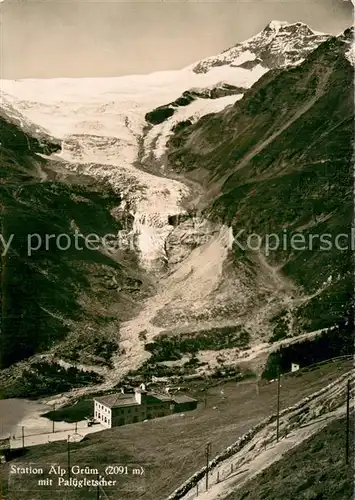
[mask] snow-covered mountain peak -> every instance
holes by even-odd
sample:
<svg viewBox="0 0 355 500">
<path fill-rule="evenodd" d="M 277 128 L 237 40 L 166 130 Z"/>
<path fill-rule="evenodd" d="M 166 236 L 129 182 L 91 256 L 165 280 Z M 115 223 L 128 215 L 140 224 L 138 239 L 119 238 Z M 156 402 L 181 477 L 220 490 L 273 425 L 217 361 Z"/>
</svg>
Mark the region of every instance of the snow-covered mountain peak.
<svg viewBox="0 0 355 500">
<path fill-rule="evenodd" d="M 239 43 L 216 56 L 207 58 L 194 65 L 193 70 L 196 73 L 207 73 L 213 68 L 219 66 L 225 66 L 249 69 L 259 66 L 269 69 L 280 68 L 300 62 L 321 43 L 325 41 L 330 35 L 313 31 L 309 26 L 302 22 L 292 23 L 273 20 L 262 31 L 244 42 Z"/>
</svg>

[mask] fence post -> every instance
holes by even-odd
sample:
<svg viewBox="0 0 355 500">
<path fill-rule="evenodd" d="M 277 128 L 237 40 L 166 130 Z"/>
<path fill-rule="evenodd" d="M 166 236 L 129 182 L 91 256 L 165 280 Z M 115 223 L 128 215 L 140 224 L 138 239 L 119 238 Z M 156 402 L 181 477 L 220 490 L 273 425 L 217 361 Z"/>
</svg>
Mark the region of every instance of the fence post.
<svg viewBox="0 0 355 500">
<path fill-rule="evenodd" d="M 70 467 L 70 435 L 68 435 L 67 444 L 67 460 L 68 476 L 70 479 L 71 474 Z"/>
<path fill-rule="evenodd" d="M 211 450 L 211 443 L 209 442 L 208 444 L 207 442 L 205 454 L 206 456 L 206 492 L 208 489 L 209 469 L 209 461 Z"/>
<path fill-rule="evenodd" d="M 347 383 L 347 404 L 346 425 L 346 464 L 350 463 L 349 462 L 349 450 L 350 420 L 350 380 L 348 380 Z"/>
<path fill-rule="evenodd" d="M 279 416 L 280 412 L 280 387 L 281 385 L 280 380 L 281 376 L 280 371 L 280 365 L 278 368 L 278 373 L 277 392 L 277 413 L 276 432 L 276 441 L 279 442 L 279 424 L 280 420 Z"/>
</svg>

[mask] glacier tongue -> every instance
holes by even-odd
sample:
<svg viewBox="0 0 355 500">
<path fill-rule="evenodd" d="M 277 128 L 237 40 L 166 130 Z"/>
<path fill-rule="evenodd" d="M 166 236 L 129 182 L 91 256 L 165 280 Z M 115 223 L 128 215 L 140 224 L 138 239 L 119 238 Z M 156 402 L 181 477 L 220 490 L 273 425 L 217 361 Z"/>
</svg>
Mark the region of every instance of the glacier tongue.
<svg viewBox="0 0 355 500">
<path fill-rule="evenodd" d="M 188 188 L 183 184 L 175 180 L 156 176 L 138 169 L 133 166 L 138 154 L 138 145 L 136 140 L 126 141 L 121 141 L 111 137 L 79 136 L 72 136 L 63 141 L 63 150 L 60 156 L 65 161 L 68 167 L 109 181 L 120 194 L 125 202 L 127 209 L 134 218 L 133 227 L 130 236 L 130 247 L 139 252 L 141 264 L 150 270 L 159 268 L 166 259 L 165 248 L 165 240 L 173 228 L 169 223 L 169 216 L 184 212 L 181 203 L 182 198 L 188 194 Z"/>
<path fill-rule="evenodd" d="M 165 250 L 165 242 L 173 227 L 168 224 L 168 217 L 164 217 L 160 214 L 156 212 L 148 213 L 142 213 L 136 212 L 135 215 L 133 227 L 133 234 L 135 235 L 138 248 L 141 256 L 141 260 L 148 269 L 154 269 L 158 266 L 159 269 L 161 262 L 168 259 Z"/>
</svg>

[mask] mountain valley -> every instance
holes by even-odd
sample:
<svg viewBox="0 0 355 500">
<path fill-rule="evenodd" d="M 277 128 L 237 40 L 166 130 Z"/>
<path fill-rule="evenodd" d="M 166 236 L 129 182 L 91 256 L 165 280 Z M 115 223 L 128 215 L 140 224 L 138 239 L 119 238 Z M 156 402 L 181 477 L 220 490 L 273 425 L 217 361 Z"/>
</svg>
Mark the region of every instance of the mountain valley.
<svg viewBox="0 0 355 500">
<path fill-rule="evenodd" d="M 220 54 L 177 71 L 104 79 L 2 80 L 1 151 L 2 158 L 1 193 L 3 234 L 15 234 L 14 241 L 2 262 L 1 384 L 3 396 L 23 395 L 28 388 L 19 389 L 29 370 L 43 371 L 44 383 L 36 397 L 66 392 L 76 397 L 94 390 L 107 391 L 131 376 L 150 381 L 151 375 L 203 377 L 221 371 L 239 373 L 241 365 L 261 376 L 274 342 L 294 343 L 294 339 L 339 332 L 334 354 L 342 355 L 341 340 L 350 336 L 353 298 L 351 248 L 321 250 L 319 243 L 301 251 L 290 247 L 243 249 L 237 243 L 237 235 L 259 235 L 263 242 L 269 233 L 283 242 L 284 235 L 302 234 L 306 242 L 313 234 L 350 235 L 352 224 L 353 184 L 352 173 L 353 143 L 353 68 L 351 56 L 352 29 L 337 37 L 314 32 L 302 23 L 271 22 L 260 34 Z M 26 234 L 68 234 L 72 242 L 76 233 L 98 235 L 100 244 L 96 250 L 60 251 L 56 247 L 26 255 Z M 45 366 L 53 364 L 61 371 L 65 367 L 89 374 L 83 382 L 75 374 L 72 393 L 66 384 L 53 384 Z M 115 248 L 105 246 L 104 239 L 109 233 L 119 242 Z M 125 246 L 118 238 L 125 235 Z"/>
</svg>

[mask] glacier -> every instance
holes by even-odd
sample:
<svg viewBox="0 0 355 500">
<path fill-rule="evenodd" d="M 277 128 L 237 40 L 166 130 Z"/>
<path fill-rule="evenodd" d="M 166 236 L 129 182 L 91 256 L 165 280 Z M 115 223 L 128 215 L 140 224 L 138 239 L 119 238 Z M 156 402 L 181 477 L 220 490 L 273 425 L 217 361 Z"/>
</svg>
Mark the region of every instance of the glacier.
<svg viewBox="0 0 355 500">
<path fill-rule="evenodd" d="M 157 72 L 145 75 L 134 75 L 106 78 L 67 78 L 47 79 L 1 80 L 0 93 L 1 102 L 9 114 L 14 113 L 21 116 L 21 125 L 25 126 L 28 120 L 62 142 L 62 152 L 50 156 L 56 160 L 61 160 L 68 169 L 85 173 L 108 181 L 123 199 L 124 205 L 134 218 L 133 231 L 138 247 L 141 264 L 148 269 L 156 269 L 158 265 L 166 261 L 165 242 L 173 228 L 169 223 L 169 216 L 185 213 L 184 199 L 192 195 L 191 186 L 182 179 L 170 178 L 164 174 L 164 156 L 166 145 L 174 127 L 178 122 L 188 119 L 195 121 L 205 114 L 219 111 L 235 103 L 243 94 L 239 94 L 213 99 L 198 99 L 186 107 L 178 109 L 170 119 L 147 130 L 145 114 L 158 106 L 173 101 L 190 88 L 209 88 L 224 82 L 238 87 L 249 88 L 272 67 L 283 67 L 295 61 L 289 55 L 297 47 L 303 46 L 297 53 L 298 62 L 329 35 L 317 34 L 301 23 L 290 24 L 274 21 L 267 26 L 264 31 L 218 55 L 190 65 L 180 70 Z M 162 172 L 142 170 L 141 164 L 152 153 Z M 263 49 L 274 57 L 269 64 L 259 57 Z"/>
</svg>

